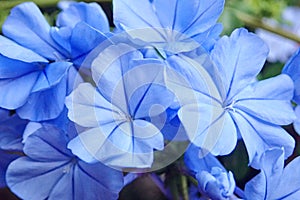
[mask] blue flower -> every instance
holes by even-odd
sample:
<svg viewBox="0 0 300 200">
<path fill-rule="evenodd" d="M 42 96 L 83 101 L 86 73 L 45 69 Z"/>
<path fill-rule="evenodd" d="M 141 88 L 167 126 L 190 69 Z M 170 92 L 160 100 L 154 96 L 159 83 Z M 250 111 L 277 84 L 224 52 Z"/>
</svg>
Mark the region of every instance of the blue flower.
<svg viewBox="0 0 300 200">
<path fill-rule="evenodd" d="M 202 56 L 196 61 L 182 55 L 178 57 L 169 59 L 169 64 L 180 68 L 184 62 L 187 72 L 191 67 L 194 73 L 186 74 L 191 83 L 190 87 L 198 98 L 197 102 L 187 103 L 179 109 L 178 115 L 189 136 L 190 140 L 196 145 L 211 152 L 214 155 L 223 155 L 228 154 L 235 148 L 238 135 L 241 135 L 246 145 L 249 156 L 249 162 L 254 168 L 259 168 L 259 160 L 261 155 L 268 149 L 272 147 L 284 147 L 286 158 L 293 152 L 295 142 L 291 136 L 280 126 L 292 123 L 295 118 L 295 115 L 290 101 L 293 95 L 293 81 L 286 75 L 281 75 L 262 81 L 256 81 L 256 76 L 260 71 L 264 63 L 268 53 L 268 49 L 262 40 L 255 35 L 247 32 L 245 29 L 239 29 L 234 31 L 230 37 L 225 36 L 217 42 L 209 57 Z M 186 89 L 182 83 L 178 82 L 175 84 L 170 81 L 169 87 L 175 85 L 180 94 Z"/>
<path fill-rule="evenodd" d="M 198 187 L 201 194 L 213 199 L 220 200 L 224 200 L 229 198 L 233 194 L 235 187 L 235 183 L 233 175 L 231 172 L 227 172 L 220 162 L 215 157 L 201 149 L 191 144 L 187 150 L 184 157 L 185 163 L 188 168 L 192 173 L 198 182 Z"/>
<path fill-rule="evenodd" d="M 75 129 L 71 129 L 66 133 L 58 129 L 54 126 L 49 125 L 45 125 L 28 137 L 25 143 L 24 152 L 26 155 L 14 161 L 9 165 L 6 177 L 7 183 L 10 189 L 21 198 L 26 200 L 55 199 L 64 199 L 68 200 L 79 199 L 117 199 L 119 192 L 123 186 L 123 173 L 110 168 L 100 163 L 94 164 L 88 164 L 82 161 L 72 154 L 67 148 L 67 143 L 74 133 Z"/>
<path fill-rule="evenodd" d="M 20 117 L 34 121 L 41 121 L 53 119 L 59 116 L 63 109 L 66 95 L 68 95 L 78 83 L 82 81 L 75 67 L 79 67 L 86 56 L 97 44 L 107 39 L 107 37 L 84 22 L 80 22 L 81 18 L 69 13 L 68 8 L 60 14 L 59 23 L 62 26 L 66 26 L 66 22 L 65 18 L 72 15 L 73 22 L 67 27 L 63 27 L 59 28 L 55 27 L 51 28 L 38 8 L 34 3 L 23 3 L 12 9 L 11 13 L 6 20 L 2 28 L 4 35 L 12 40 L 0 36 L 0 84 L 1 88 L 0 93 L 5 98 L 1 98 L 0 102 L 0 106 L 7 109 L 15 109 Z M 69 8 L 78 7 L 82 15 L 86 12 L 94 9 L 96 13 L 102 10 L 93 4 L 75 4 Z M 108 31 L 107 24 L 103 15 L 101 15 L 103 19 L 103 27 L 104 31 Z M 91 21 L 86 18 L 84 20 Z"/>
<path fill-rule="evenodd" d="M 145 59 L 141 53 L 132 47 L 125 44 L 112 45 L 99 54 L 97 58 L 93 61 L 92 70 L 93 79 L 96 84 L 97 88 L 88 83 L 80 84 L 78 88 L 66 99 L 66 105 L 69 110 L 69 118 L 73 121 L 81 126 L 89 128 L 86 132 L 80 133 L 78 137 L 74 139 L 68 144 L 73 153 L 88 162 L 95 162 L 100 161 L 111 166 L 123 168 L 129 167 L 134 168 L 144 168 L 151 167 L 153 160 L 153 149 L 162 150 L 164 146 L 163 136 L 160 130 L 151 119 L 163 113 L 170 105 L 173 101 L 174 97 L 173 93 L 167 90 L 164 85 L 164 65 L 159 60 L 151 59 Z"/>
<path fill-rule="evenodd" d="M 204 1 L 192 0 L 171 0 L 157 1 L 143 0 L 139 1 L 129 0 L 114 0 L 113 4 L 114 22 L 117 28 L 126 31 L 132 38 L 141 40 L 147 44 L 155 47 L 160 51 L 165 51 L 170 54 L 173 54 L 190 51 L 200 46 L 204 46 L 209 50 L 218 37 L 222 29 L 221 25 L 216 23 L 224 7 L 224 0 L 208 0 Z"/>
<path fill-rule="evenodd" d="M 267 200 L 280 199 L 284 200 L 293 199 L 300 199 L 300 170 L 299 168 L 300 160 L 299 156 L 292 161 L 284 168 L 284 149 L 275 148 L 266 151 L 261 158 L 261 166 L 262 164 L 261 172 L 247 183 L 245 187 L 245 198 L 250 200 L 255 199 Z"/>
</svg>

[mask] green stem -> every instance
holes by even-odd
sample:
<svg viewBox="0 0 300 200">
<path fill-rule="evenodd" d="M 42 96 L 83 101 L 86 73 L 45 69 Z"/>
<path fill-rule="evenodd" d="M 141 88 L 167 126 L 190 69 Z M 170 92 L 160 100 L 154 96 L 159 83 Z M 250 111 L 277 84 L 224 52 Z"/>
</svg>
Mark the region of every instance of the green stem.
<svg viewBox="0 0 300 200">
<path fill-rule="evenodd" d="M 172 199 L 175 200 L 180 200 L 180 195 L 178 190 L 178 186 L 177 177 L 175 176 L 171 178 L 170 185 L 170 190 L 172 195 Z"/>
<path fill-rule="evenodd" d="M 230 9 L 236 14 L 237 18 L 243 22 L 248 26 L 254 28 L 261 28 L 265 30 L 269 31 L 284 37 L 294 41 L 298 43 L 300 43 L 300 37 L 295 34 L 292 33 L 284 30 L 284 29 L 278 27 L 274 27 L 267 24 L 261 21 L 261 20 L 246 13 L 233 8 L 228 8 Z"/>
<path fill-rule="evenodd" d="M 189 200 L 188 187 L 187 177 L 183 175 L 181 175 L 181 182 L 182 192 L 183 200 Z"/>
</svg>

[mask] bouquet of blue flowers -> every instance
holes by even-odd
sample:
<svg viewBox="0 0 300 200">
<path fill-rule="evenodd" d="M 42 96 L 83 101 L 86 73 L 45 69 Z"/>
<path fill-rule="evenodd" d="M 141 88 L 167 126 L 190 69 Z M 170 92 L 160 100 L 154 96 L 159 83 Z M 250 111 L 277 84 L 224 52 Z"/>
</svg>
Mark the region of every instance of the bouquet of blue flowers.
<svg viewBox="0 0 300 200">
<path fill-rule="evenodd" d="M 146 176 L 157 186 L 165 199 L 203 199 L 224 200 L 228 199 L 269 200 L 281 199 L 292 200 L 300 199 L 300 160 L 298 156 L 285 166 L 285 161 L 294 153 L 295 139 L 282 127 L 291 123 L 300 134 L 300 108 L 295 105 L 300 103 L 300 51 L 296 52 L 285 65 L 281 74 L 264 80 L 256 78 L 265 64 L 269 49 L 264 41 L 244 28 L 235 29 L 229 36 L 221 36 L 222 25 L 218 20 L 224 8 L 224 0 L 113 0 L 113 16 L 114 28 L 111 29 L 106 15 L 98 3 L 61 2 L 57 5 L 61 10 L 57 15 L 55 25 L 50 25 L 36 4 L 29 2 L 20 4 L 13 8 L 3 24 L 0 39 L 0 157 L 0 187 L 7 187 L 19 198 L 27 200 L 115 200 L 131 184 Z M 234 151 L 243 141 L 248 155 L 248 166 L 258 171 L 242 188 L 236 184 L 234 172 L 227 170 L 220 160 Z"/>
</svg>

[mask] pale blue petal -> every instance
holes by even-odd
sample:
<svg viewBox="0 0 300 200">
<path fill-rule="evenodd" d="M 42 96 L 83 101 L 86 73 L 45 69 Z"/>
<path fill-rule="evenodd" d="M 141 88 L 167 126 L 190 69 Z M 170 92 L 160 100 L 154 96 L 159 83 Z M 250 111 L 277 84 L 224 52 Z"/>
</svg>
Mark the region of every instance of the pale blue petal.
<svg viewBox="0 0 300 200">
<path fill-rule="evenodd" d="M 295 145 L 295 141 L 284 129 L 277 125 L 270 124 L 259 119 L 246 114 L 239 110 L 238 113 L 233 114 L 238 129 L 243 139 L 246 146 L 249 158 L 249 165 L 257 169 L 261 168 L 261 164 L 260 161 L 261 157 L 265 151 L 271 148 L 283 148 L 284 152 L 285 158 L 289 157 L 292 153 L 294 149 Z"/>
<path fill-rule="evenodd" d="M 28 3 L 23 3 L 19 5 L 12 9 L 10 14 L 4 23 L 2 27 L 3 34 L 8 37 L 25 47 L 32 50 L 42 56 L 51 60 L 56 60 L 57 56 L 55 55 L 60 53 L 57 51 L 55 42 L 51 38 L 49 33 L 50 29 L 50 26 L 39 9 L 35 4 L 31 2 L 26 2 Z"/>
<path fill-rule="evenodd" d="M 91 26 L 92 27 L 104 33 L 109 32 L 109 24 L 106 15 L 98 3 L 87 3 L 81 2 L 79 3 L 74 3 L 70 4 L 67 8 L 60 12 L 57 18 L 56 24 L 60 27 L 65 27 L 65 26 L 74 28 L 76 24 L 80 22 L 84 22 Z"/>
<path fill-rule="evenodd" d="M 148 122 L 143 121 L 143 124 L 134 121 L 134 124 L 127 123 L 117 124 L 113 123 L 102 125 L 101 127 L 92 129 L 82 133 L 76 138 L 71 141 L 68 146 L 72 151 L 76 155 L 87 162 L 95 162 L 97 159 L 107 165 L 119 168 L 133 167 L 134 168 L 142 168 L 151 167 L 153 160 L 153 149 L 157 149 L 161 150 L 163 147 L 163 136 L 157 128 Z M 108 133 L 110 133 L 108 138 Z"/>
<path fill-rule="evenodd" d="M 215 155 L 225 155 L 230 153 L 235 148 L 237 140 L 237 133 L 235 125 L 229 114 L 224 112 L 224 108 L 213 106 L 214 105 L 198 104 L 194 105 L 190 104 L 191 105 L 186 105 L 180 108 L 178 115 L 182 123 L 186 130 L 191 142 L 197 146 L 202 148 L 210 152 Z"/>
<path fill-rule="evenodd" d="M 299 199 L 300 197 L 300 171 L 299 167 L 300 163 L 300 157 L 296 157 L 298 158 L 293 159 L 284 169 L 281 177 L 280 182 L 274 189 L 271 196 L 275 199 L 282 199 L 280 198 L 289 199 Z M 279 189 L 275 189 L 275 188 L 277 188 Z"/>
<path fill-rule="evenodd" d="M 293 84 L 291 80 L 288 76 L 284 75 L 279 75 L 279 76 L 271 78 L 251 84 L 235 97 L 236 101 L 235 102 L 234 107 L 244 111 L 258 118 L 267 122 L 272 123 L 279 125 L 287 125 L 292 123 L 295 119 L 295 115 L 290 101 L 293 95 Z"/>
<path fill-rule="evenodd" d="M 25 48 L 22 46 L 2 36 L 0 36 L 0 54 L 4 56 L 5 57 L 16 60 L 19 60 L 27 63 L 40 62 L 48 62 L 47 60 L 34 52 L 32 50 Z"/>
<path fill-rule="evenodd" d="M 253 81 L 262 68 L 268 54 L 268 48 L 266 44 L 257 36 L 249 32 L 245 29 L 237 29 L 232 33 L 230 37 L 225 36 L 220 39 L 216 44 L 214 48 L 211 53 L 211 57 L 216 66 L 218 70 L 218 74 L 213 75 L 218 78 L 220 77 L 224 86 L 225 92 L 225 96 L 222 97 L 228 101 L 239 92 L 246 86 Z"/>
<path fill-rule="evenodd" d="M 0 107 L 8 109 L 14 109 L 18 108 L 26 103 L 34 85 L 39 76 L 39 72 L 35 72 L 19 77 L 11 79 L 4 79 L 0 80 L 0 97 L 1 95 L 0 102 Z"/>
<path fill-rule="evenodd" d="M 153 9 L 153 6 L 149 0 L 142 0 L 138 1 L 130 0 L 114 0 L 113 3 L 114 22 L 116 26 L 116 27 L 126 29 L 124 30 L 134 29 L 149 28 L 147 29 L 153 28 L 157 28 L 161 27 L 161 25 Z"/>
<path fill-rule="evenodd" d="M 78 86 L 78 88 L 73 91 L 66 99 L 65 103 L 69 111 L 68 116 L 71 120 L 80 125 L 86 127 L 96 127 L 100 125 L 108 123 L 122 120 L 126 120 L 125 115 L 123 116 L 122 112 L 117 107 L 113 105 L 105 99 L 100 95 L 96 88 L 94 88 L 91 84 L 87 83 L 83 83 Z"/>
<path fill-rule="evenodd" d="M 277 148 L 268 150 L 262 155 L 260 163 L 261 163 L 261 170 L 260 174 L 259 174 L 247 183 L 245 187 L 245 195 L 246 199 L 253 199 L 253 197 L 264 197 L 258 199 L 266 199 L 264 200 L 271 199 L 282 199 L 282 195 L 281 198 L 275 198 L 273 194 L 277 192 L 275 191 L 282 191 L 282 188 L 278 185 L 280 181 L 283 177 L 282 176 L 284 164 L 284 153 L 283 149 Z"/>
<path fill-rule="evenodd" d="M 206 1 L 190 0 L 186 0 L 184 1 L 180 0 L 176 0 L 162 1 L 156 0 L 152 2 L 155 7 L 157 15 L 160 20 L 165 28 L 169 28 L 171 29 L 187 35 L 190 37 L 199 33 L 205 31 L 213 26 L 217 21 L 223 10 L 224 4 L 224 0 L 210 0 Z M 188 10 L 190 12 L 185 12 Z"/>
<path fill-rule="evenodd" d="M 64 107 L 64 103 L 67 91 L 67 82 L 66 77 L 63 77 L 58 84 L 48 89 L 32 93 L 31 93 L 26 102 L 23 106 L 17 109 L 17 112 L 20 117 L 25 119 L 29 119 L 33 121 L 42 121 L 57 118 L 61 112 L 62 112 Z"/>
<path fill-rule="evenodd" d="M 115 92 L 122 97 L 119 97 L 121 103 L 115 103 L 120 105 L 124 104 L 124 94 L 125 92 L 123 88 L 123 74 L 124 74 L 131 69 L 130 62 L 136 59 L 141 59 L 143 58 L 142 54 L 132 47 L 125 44 L 120 44 L 116 45 L 112 45 L 107 48 L 99 54 L 92 64 L 92 74 L 94 82 L 97 84 L 99 90 L 104 97 L 108 100 L 112 102 L 112 97 Z M 118 84 L 120 89 L 115 91 Z"/>
</svg>

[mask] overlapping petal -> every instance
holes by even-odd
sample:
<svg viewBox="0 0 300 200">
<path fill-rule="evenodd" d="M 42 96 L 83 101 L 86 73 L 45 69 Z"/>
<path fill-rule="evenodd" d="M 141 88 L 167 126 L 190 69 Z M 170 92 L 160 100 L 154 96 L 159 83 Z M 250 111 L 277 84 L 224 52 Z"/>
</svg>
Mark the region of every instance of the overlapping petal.
<svg viewBox="0 0 300 200">
<path fill-rule="evenodd" d="M 224 6 L 224 0 L 194 1 L 196 0 L 188 1 L 173 0 L 163 1 L 155 1 L 143 0 L 138 2 L 119 0 L 113 0 L 114 10 L 114 22 L 117 28 L 127 31 L 133 38 L 138 38 L 145 42 L 167 51 L 172 54 L 177 54 L 175 53 L 190 51 L 200 46 L 204 41 L 214 39 L 214 37 L 210 38 L 207 33 L 202 35 L 200 34 L 208 31 L 214 26 L 222 11 Z M 189 9 L 189 13 L 185 11 Z"/>
<path fill-rule="evenodd" d="M 109 31 L 109 25 L 108 20 L 104 12 L 100 6 L 96 3 L 87 3 L 81 2 L 79 3 L 70 3 L 68 7 L 63 9 L 64 10 L 58 14 L 57 18 L 56 23 L 58 27 L 69 27 L 74 28 L 76 24 L 80 22 L 84 22 L 91 26 L 92 27 L 104 33 L 110 32 Z"/>
<path fill-rule="evenodd" d="M 87 164 L 81 161 L 77 158 L 68 150 L 66 145 L 68 141 L 66 134 L 53 126 L 45 126 L 27 138 L 25 145 L 25 152 L 28 157 L 22 157 L 10 164 L 7 174 L 7 183 L 13 192 L 23 199 L 54 199 L 58 197 L 65 199 L 80 199 L 88 197 L 95 199 L 117 199 L 118 193 L 123 185 L 123 177 L 122 173 L 107 167 L 100 163 L 96 164 Z M 40 190 L 36 190 L 40 185 L 44 185 Z"/>
<path fill-rule="evenodd" d="M 50 26 L 37 6 L 31 2 L 23 3 L 17 6 L 12 9 L 10 14 L 4 23 L 2 27 L 3 34 L 16 42 L 24 47 L 32 50 L 42 56 L 48 59 L 52 60 L 56 60 L 58 56 L 62 57 L 61 52 L 58 52 L 56 43 L 52 39 L 49 34 Z M 18 29 L 14 28 L 18 26 Z"/>
</svg>

